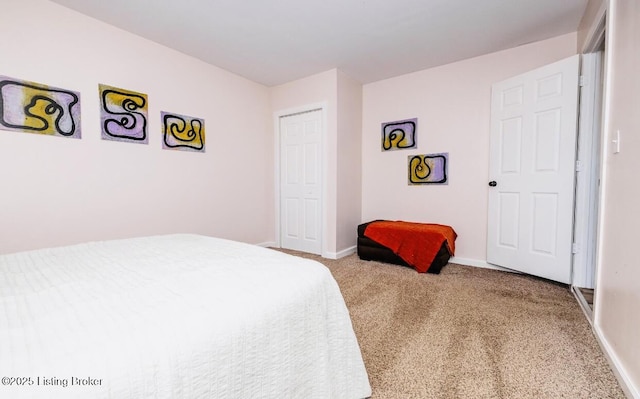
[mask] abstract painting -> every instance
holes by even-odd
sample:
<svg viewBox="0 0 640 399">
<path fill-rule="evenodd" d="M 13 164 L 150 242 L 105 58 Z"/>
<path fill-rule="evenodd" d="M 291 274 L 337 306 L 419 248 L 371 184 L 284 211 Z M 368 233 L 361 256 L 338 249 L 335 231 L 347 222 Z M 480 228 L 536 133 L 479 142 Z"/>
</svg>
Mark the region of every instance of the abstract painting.
<svg viewBox="0 0 640 399">
<path fill-rule="evenodd" d="M 20 80 L 0 75 L 0 129 L 71 138 L 81 138 L 80 112 L 80 93 L 27 81 Z"/>
<path fill-rule="evenodd" d="M 166 112 L 161 112 L 163 131 L 163 138 L 162 145 L 163 149 L 167 149 L 187 151 L 205 152 L 205 134 L 204 119 Z"/>
<path fill-rule="evenodd" d="M 382 151 L 416 148 L 417 146 L 416 138 L 417 128 L 417 118 L 410 119 L 392 122 L 382 123 Z"/>
<path fill-rule="evenodd" d="M 409 185 L 436 184 L 448 184 L 448 163 L 449 153 L 435 153 L 437 154 L 416 155 L 408 157 Z"/>
<path fill-rule="evenodd" d="M 132 91 L 100 84 L 99 89 L 101 108 L 101 117 L 102 139 L 146 144 L 148 143 L 147 126 L 147 114 L 148 104 L 147 95 Z"/>
</svg>

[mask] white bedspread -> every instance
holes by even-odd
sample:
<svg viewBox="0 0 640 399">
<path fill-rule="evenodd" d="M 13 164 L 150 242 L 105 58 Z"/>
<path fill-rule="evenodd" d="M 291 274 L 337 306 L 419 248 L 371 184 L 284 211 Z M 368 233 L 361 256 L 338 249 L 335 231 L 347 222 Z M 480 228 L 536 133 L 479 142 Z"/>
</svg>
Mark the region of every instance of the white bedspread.
<svg viewBox="0 0 640 399">
<path fill-rule="evenodd" d="M 368 379 L 346 306 L 335 281 L 327 268 L 319 263 L 251 245 L 196 235 L 172 235 L 90 243 L 0 256 L 0 398 L 216 398 L 320 398 L 363 398 L 371 395 Z"/>
</svg>

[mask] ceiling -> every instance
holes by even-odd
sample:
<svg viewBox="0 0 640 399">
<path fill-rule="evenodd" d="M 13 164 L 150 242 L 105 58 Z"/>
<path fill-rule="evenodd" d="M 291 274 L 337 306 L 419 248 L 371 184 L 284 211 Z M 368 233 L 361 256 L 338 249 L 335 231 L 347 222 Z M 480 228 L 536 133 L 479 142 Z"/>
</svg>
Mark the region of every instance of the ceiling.
<svg viewBox="0 0 640 399">
<path fill-rule="evenodd" d="M 576 31 L 588 0 L 108 0 L 51 0 L 82 13 L 192 56 L 267 86 L 273 86 L 335 68 L 340 69 L 363 84 L 465 59 Z"/>
</svg>

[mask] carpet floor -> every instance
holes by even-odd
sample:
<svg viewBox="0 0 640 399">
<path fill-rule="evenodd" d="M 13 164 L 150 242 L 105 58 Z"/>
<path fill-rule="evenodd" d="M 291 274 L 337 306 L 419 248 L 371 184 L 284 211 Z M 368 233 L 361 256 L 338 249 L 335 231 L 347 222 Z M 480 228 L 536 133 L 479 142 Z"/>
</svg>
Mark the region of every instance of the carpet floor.
<svg viewBox="0 0 640 399">
<path fill-rule="evenodd" d="M 355 254 L 336 261 L 293 251 L 285 251 L 292 254 L 317 260 L 329 268 L 338 282 L 350 313 L 372 387 L 374 399 L 447 398 L 625 398 L 600 349 L 589 324 L 567 286 L 529 276 L 452 264 L 447 265 L 439 275 L 420 274 L 409 268 L 360 260 Z"/>
</svg>

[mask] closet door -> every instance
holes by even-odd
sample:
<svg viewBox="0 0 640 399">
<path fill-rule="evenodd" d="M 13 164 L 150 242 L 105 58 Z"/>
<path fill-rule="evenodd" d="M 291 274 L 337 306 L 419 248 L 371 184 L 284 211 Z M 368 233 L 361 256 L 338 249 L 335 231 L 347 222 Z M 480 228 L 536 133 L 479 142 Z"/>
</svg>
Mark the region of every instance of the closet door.
<svg viewBox="0 0 640 399">
<path fill-rule="evenodd" d="M 321 191 L 321 152 L 322 110 L 307 112 L 280 117 L 280 236 L 281 247 L 316 254 L 321 254 L 321 220 L 322 214 Z"/>
</svg>

